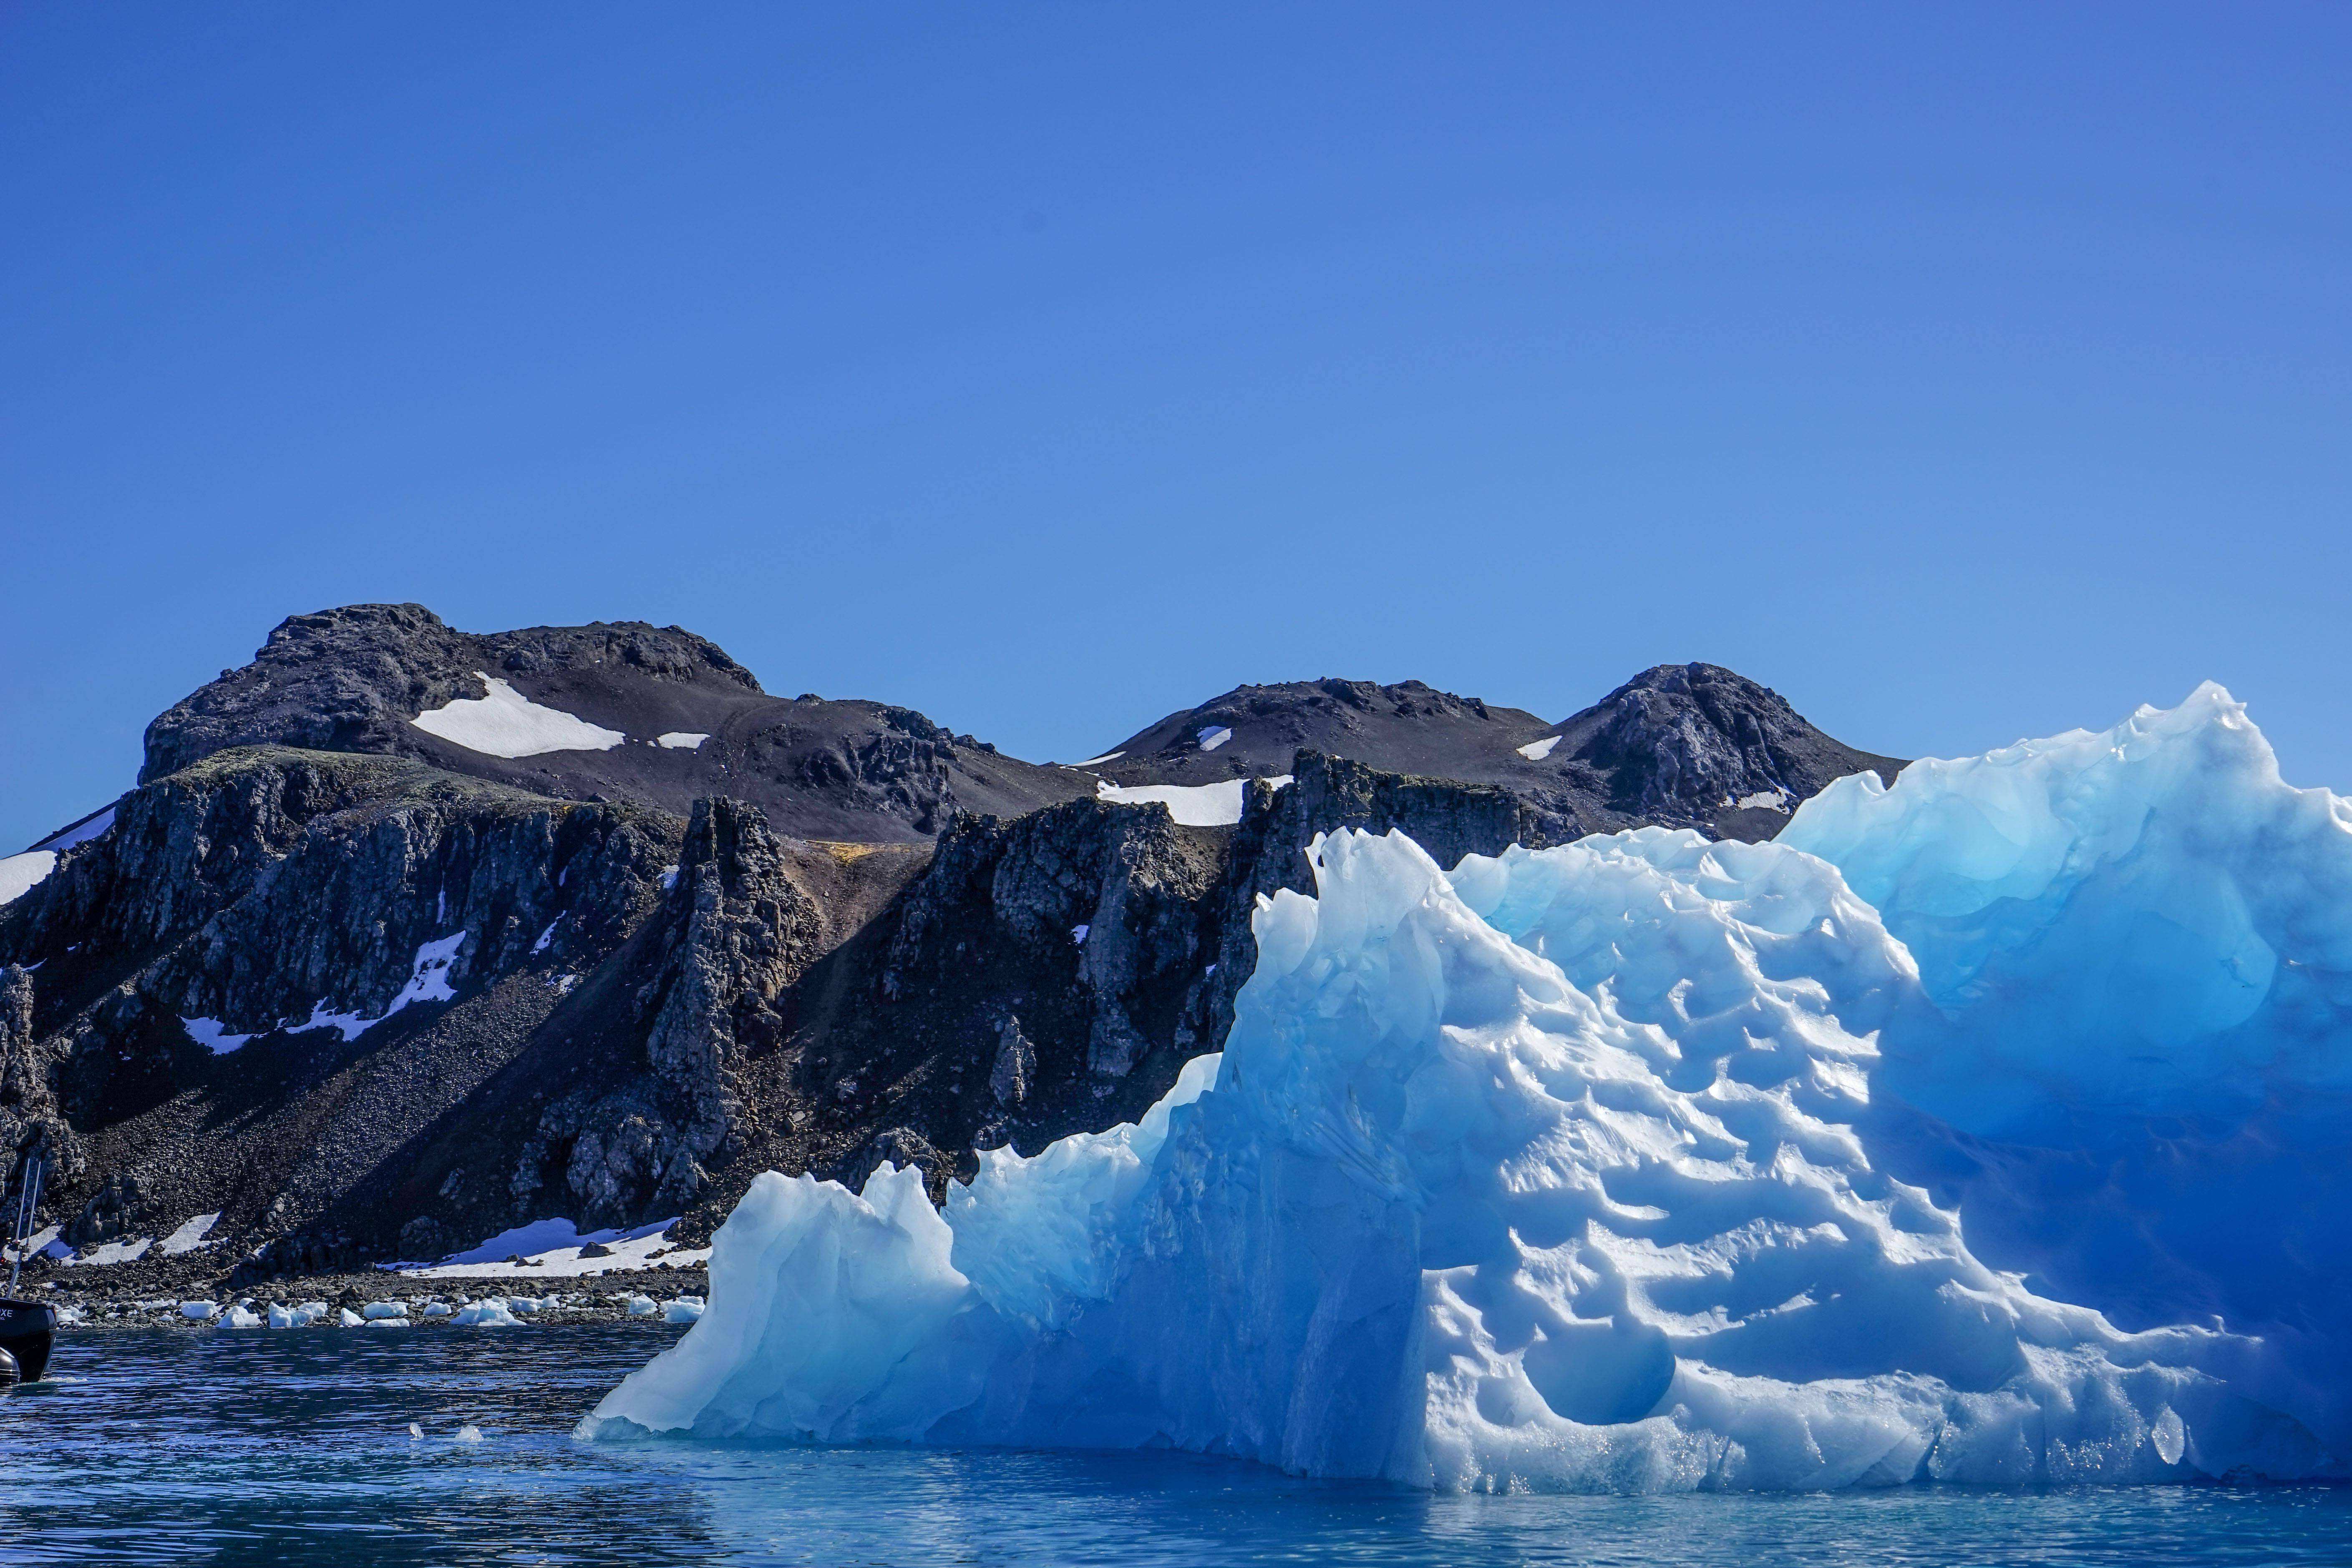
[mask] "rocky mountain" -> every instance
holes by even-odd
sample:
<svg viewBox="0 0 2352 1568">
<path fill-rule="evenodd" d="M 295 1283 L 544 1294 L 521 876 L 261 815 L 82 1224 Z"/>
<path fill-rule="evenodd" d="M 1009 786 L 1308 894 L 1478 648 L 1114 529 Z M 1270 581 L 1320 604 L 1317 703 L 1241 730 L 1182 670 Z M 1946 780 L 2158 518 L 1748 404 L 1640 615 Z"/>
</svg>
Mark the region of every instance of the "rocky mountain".
<svg viewBox="0 0 2352 1568">
<path fill-rule="evenodd" d="M 1801 802 L 1838 776 L 1875 770 L 1890 784 L 1903 761 L 1853 750 L 1806 722 L 1779 694 L 1719 666 L 1691 664 L 1655 666 L 1561 723 L 1433 689 L 1415 680 L 1391 686 L 1337 679 L 1239 688 L 1199 707 L 1163 719 L 1082 766 L 1116 787 L 1201 786 L 1226 780 L 1281 775 L 1302 748 L 1343 757 L 1385 771 L 1496 785 L 1521 797 L 1562 838 L 1648 823 L 1695 827 L 1718 837 L 1771 837 Z"/>
<path fill-rule="evenodd" d="M 953 734 L 913 710 L 874 701 L 773 697 L 717 646 L 683 630 L 627 622 L 476 635 L 454 631 L 422 605 L 377 604 L 291 617 L 276 628 L 250 664 L 223 674 L 155 720 L 147 731 L 142 782 L 164 777 L 226 748 L 263 744 L 394 755 L 560 799 L 630 801 L 682 815 L 700 797 L 723 795 L 759 805 L 780 830 L 800 837 L 865 842 L 925 842 L 958 811 L 1012 816 L 1084 793 L 1087 782 L 1066 770 L 1020 762 L 970 736 Z"/>
<path fill-rule="evenodd" d="M 761 1169 L 857 1177 L 883 1159 L 924 1167 L 936 1189 L 1005 1142 L 1024 1149 L 1138 1115 L 1196 1054 L 1219 1047 L 1255 957 L 1248 921 L 1260 895 L 1312 886 L 1306 851 L 1316 834 L 1344 826 L 1408 832 L 1442 861 L 1644 820 L 1760 835 L 1835 772 L 1891 763 L 1840 747 L 1765 689 L 1713 666 L 1662 667 L 1560 725 L 1425 689 L 1331 682 L 1245 689 L 1155 726 L 1088 771 L 1024 764 L 883 704 L 772 699 L 720 649 L 687 633 L 631 625 L 462 635 L 415 606 L 365 606 L 288 621 L 258 655 L 155 721 L 139 787 L 44 847 L 28 889 L 0 906 L 0 1142 L 52 1161 L 43 1215 L 84 1258 L 131 1255 L 208 1215 L 202 1246 L 245 1278 L 433 1256 L 549 1215 L 593 1227 L 684 1215 L 687 1235 L 709 1229 Z M 1144 793 L 1216 788 L 1232 796 L 1231 816 L 1205 826 Z"/>
</svg>

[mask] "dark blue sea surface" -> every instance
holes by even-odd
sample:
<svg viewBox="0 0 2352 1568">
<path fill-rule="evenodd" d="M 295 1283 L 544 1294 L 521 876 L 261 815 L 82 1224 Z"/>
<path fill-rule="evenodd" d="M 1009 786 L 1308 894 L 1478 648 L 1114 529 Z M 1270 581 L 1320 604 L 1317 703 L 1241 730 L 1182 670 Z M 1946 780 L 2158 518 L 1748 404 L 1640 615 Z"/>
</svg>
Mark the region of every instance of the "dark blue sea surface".
<svg viewBox="0 0 2352 1568">
<path fill-rule="evenodd" d="M 1382 1486 L 1307 1481 L 1242 1464 L 1168 1454 L 1086 1455 L 577 1443 L 573 1423 L 606 1389 L 681 1331 L 615 1326 L 499 1331 L 89 1331 L 62 1341 L 51 1381 L 0 1398 L 0 1563 L 23 1563 L 1205 1564 L 1209 1563 L 1562 1564 L 2352 1564 L 2352 1489 L 2223 1487 L 2002 1491 L 1932 1488 L 1835 1495 L 1643 1498 L 1434 1497 Z"/>
</svg>

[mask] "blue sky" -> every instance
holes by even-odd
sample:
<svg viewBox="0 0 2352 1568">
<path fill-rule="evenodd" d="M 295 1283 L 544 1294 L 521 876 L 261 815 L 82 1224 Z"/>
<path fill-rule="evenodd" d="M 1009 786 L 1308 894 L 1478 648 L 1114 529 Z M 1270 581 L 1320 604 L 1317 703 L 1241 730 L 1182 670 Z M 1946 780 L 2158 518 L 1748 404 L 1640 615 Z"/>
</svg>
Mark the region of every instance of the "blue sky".
<svg viewBox="0 0 2352 1568">
<path fill-rule="evenodd" d="M 710 635 L 779 691 L 887 698 L 1032 758 L 1076 758 L 1243 680 L 1413 678 L 1560 718 L 1653 662 L 1706 658 L 1767 681 L 1841 739 L 1894 754 L 1958 753 L 2171 702 L 2209 676 L 2249 700 L 2296 782 L 2352 788 L 2347 679 L 2352 483 L 2352 7 L 1383 6 L 1350 5 L 16 6 L 0 21 L 0 851 L 95 806 L 131 782 L 146 720 L 255 647 L 282 616 L 342 602 L 415 599 L 467 629 L 636 617 Z"/>
</svg>

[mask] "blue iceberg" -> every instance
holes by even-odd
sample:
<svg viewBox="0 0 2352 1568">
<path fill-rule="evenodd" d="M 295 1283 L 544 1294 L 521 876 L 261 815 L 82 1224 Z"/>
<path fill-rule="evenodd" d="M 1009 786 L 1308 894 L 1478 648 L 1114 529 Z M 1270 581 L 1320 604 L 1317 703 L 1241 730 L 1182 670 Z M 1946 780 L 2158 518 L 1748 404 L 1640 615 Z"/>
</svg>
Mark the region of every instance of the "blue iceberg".
<svg viewBox="0 0 2352 1568">
<path fill-rule="evenodd" d="M 2345 1148 L 2343 1079 L 2352 1061 L 2352 808 L 2323 792 L 2291 792 L 2237 706 L 2209 687 L 2179 709 L 1963 763 L 1916 763 L 1892 789 L 1848 779 L 1804 806 L 1779 843 L 1745 846 L 1652 828 L 1440 868 L 1406 837 L 1335 834 L 1315 849 L 1316 898 L 1279 893 L 1255 914 L 1259 958 L 1223 1056 L 1200 1058 L 1143 1121 L 1022 1155 L 997 1150 L 935 1209 L 914 1172 L 881 1167 L 863 1188 L 763 1174 L 717 1234 L 708 1310 L 683 1339 L 603 1400 L 583 1435 L 1185 1449 L 1440 1489 L 1627 1490 L 2344 1475 L 2342 1261 L 2296 1250 L 2340 1224 L 2321 1203 L 2345 1178 L 2290 1184 Z"/>
</svg>

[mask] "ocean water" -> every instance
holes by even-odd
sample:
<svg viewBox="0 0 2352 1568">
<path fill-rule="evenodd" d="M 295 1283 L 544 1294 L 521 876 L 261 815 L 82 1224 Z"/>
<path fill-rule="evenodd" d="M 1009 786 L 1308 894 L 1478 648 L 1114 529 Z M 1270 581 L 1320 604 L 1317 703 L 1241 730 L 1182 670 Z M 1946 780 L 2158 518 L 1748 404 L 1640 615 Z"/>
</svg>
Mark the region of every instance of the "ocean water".
<svg viewBox="0 0 2352 1568">
<path fill-rule="evenodd" d="M 1864 1494 L 1657 1498 L 1433 1497 L 1382 1486 L 1315 1482 L 1199 1457 L 578 1444 L 571 1427 L 604 1390 L 681 1331 L 615 1326 L 478 1331 L 139 1331 L 78 1334 L 61 1342 L 51 1381 L 0 1398 L 0 1562 L 12 1563 L 1165 1564 L 1258 1563 L 1502 1564 L 2249 1564 L 2352 1563 L 2352 1488 L 1990 1490 L 1925 1488 Z"/>
</svg>

